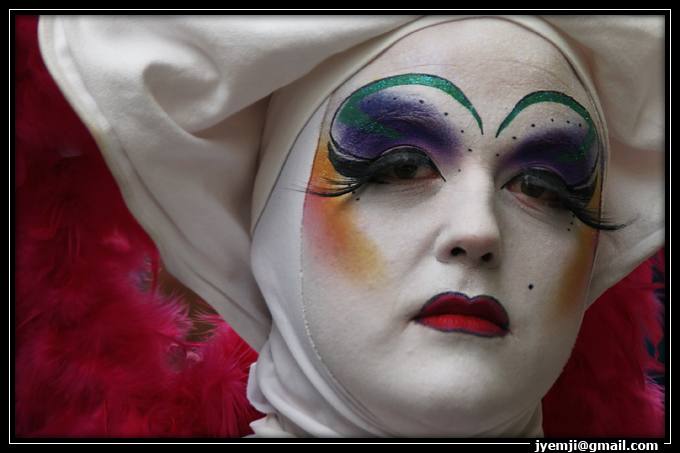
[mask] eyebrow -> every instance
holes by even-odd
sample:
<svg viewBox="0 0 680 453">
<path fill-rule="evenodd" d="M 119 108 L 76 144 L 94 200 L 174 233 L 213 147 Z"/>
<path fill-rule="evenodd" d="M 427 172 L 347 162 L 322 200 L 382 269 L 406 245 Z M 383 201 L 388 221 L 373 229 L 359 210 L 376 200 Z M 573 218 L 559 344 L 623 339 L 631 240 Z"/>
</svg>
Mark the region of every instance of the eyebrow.
<svg viewBox="0 0 680 453">
<path fill-rule="evenodd" d="M 575 100 L 566 94 L 556 91 L 536 91 L 525 96 L 518 102 L 508 116 L 503 121 L 497 130 L 496 137 L 506 128 L 519 113 L 531 105 L 543 102 L 549 102 L 562 104 L 570 108 L 584 119 L 588 126 L 588 131 L 582 145 L 560 155 L 555 160 L 559 162 L 568 162 L 582 159 L 586 157 L 593 144 L 597 138 L 597 131 L 588 111 L 580 104 Z"/>
<path fill-rule="evenodd" d="M 366 131 L 380 134 L 392 139 L 404 138 L 397 132 L 375 120 L 358 108 L 358 103 L 367 96 L 379 91 L 396 86 L 409 85 L 417 85 L 426 86 L 438 89 L 448 94 L 472 113 L 483 135 L 483 128 L 481 118 L 463 92 L 451 82 L 443 78 L 426 74 L 405 74 L 377 80 L 361 88 L 348 97 L 335 119 L 343 124 Z"/>
</svg>

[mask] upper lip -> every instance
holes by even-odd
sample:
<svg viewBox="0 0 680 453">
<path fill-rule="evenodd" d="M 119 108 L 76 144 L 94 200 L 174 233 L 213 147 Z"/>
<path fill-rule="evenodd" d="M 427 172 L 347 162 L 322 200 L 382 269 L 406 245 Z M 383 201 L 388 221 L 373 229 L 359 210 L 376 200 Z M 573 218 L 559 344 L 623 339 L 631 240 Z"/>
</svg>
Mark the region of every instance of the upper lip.
<svg viewBox="0 0 680 453">
<path fill-rule="evenodd" d="M 476 296 L 471 298 L 464 293 L 450 292 L 446 292 L 435 296 L 426 302 L 414 319 L 416 320 L 427 317 L 449 314 L 453 314 L 476 317 L 487 320 L 497 325 L 506 331 L 509 325 L 508 315 L 500 302 L 492 296 L 482 295 Z"/>
</svg>

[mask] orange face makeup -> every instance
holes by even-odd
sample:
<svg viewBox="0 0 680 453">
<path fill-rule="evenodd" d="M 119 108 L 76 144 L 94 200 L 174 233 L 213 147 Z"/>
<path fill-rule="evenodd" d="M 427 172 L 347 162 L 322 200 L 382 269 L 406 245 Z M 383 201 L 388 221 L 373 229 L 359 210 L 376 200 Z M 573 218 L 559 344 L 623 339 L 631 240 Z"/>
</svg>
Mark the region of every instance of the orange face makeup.
<svg viewBox="0 0 680 453">
<path fill-rule="evenodd" d="M 323 197 L 308 195 L 305 201 L 303 226 L 309 233 L 310 244 L 316 252 L 324 256 L 327 265 L 342 272 L 345 277 L 358 282 L 374 282 L 381 276 L 384 262 L 376 246 L 365 236 L 357 225 L 355 211 L 351 203 L 356 200 L 348 196 L 342 197 Z M 328 179 L 336 180 L 339 176 L 328 159 L 328 135 L 322 133 L 314 162 L 310 184 L 322 188 Z"/>
<path fill-rule="evenodd" d="M 592 265 L 594 260 L 599 236 L 598 231 L 591 228 L 581 223 L 573 215 L 570 224 L 569 230 L 576 235 L 576 244 L 575 249 L 571 263 L 566 266 L 559 286 L 557 292 L 562 298 L 559 302 L 559 307 L 565 315 L 569 315 L 573 310 L 584 309 L 583 301 L 578 298 L 573 297 L 573 294 L 581 294 L 586 292 L 590 281 Z M 600 190 L 599 185 L 591 203 L 596 206 L 594 208 L 599 210 Z"/>
</svg>

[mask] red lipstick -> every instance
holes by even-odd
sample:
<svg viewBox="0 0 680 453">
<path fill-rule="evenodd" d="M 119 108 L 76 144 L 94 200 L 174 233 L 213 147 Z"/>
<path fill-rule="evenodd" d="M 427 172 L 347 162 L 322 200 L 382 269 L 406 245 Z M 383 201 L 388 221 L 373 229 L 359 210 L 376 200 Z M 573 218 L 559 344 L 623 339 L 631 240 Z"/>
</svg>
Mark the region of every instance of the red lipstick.
<svg viewBox="0 0 680 453">
<path fill-rule="evenodd" d="M 502 305 L 494 298 L 490 296 L 477 296 L 470 298 L 466 295 L 461 293 L 447 292 L 436 296 L 429 300 L 414 319 L 417 323 L 445 332 L 462 332 L 485 337 L 495 337 L 505 335 L 508 331 L 509 322 L 508 317 Z"/>
</svg>

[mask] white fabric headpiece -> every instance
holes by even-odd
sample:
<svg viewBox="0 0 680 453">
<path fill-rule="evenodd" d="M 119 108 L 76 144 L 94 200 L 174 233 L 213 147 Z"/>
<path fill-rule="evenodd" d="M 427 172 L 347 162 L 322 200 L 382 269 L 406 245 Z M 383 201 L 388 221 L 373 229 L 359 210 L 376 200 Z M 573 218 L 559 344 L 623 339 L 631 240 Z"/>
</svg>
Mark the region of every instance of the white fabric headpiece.
<svg viewBox="0 0 680 453">
<path fill-rule="evenodd" d="M 277 266 L 255 266 L 257 282 L 251 269 L 252 234 L 273 235 L 259 231 L 258 220 L 281 201 L 269 198 L 300 131 L 314 116 L 332 91 L 393 43 L 415 30 L 456 17 L 210 17 L 42 17 L 39 30 L 41 50 L 50 72 L 97 141 L 120 186 L 130 210 L 155 241 L 167 269 L 211 304 L 252 347 L 261 352 L 256 374 L 281 377 L 263 383 L 251 374 L 251 395 L 260 410 L 286 410 L 292 395 L 306 394 L 311 407 L 289 411 L 302 415 L 294 422 L 309 434 L 332 435 L 356 432 L 383 434 L 379 428 L 317 372 L 309 345 L 301 341 L 303 327 L 281 310 L 278 299 L 299 297 L 295 283 L 271 270 Z M 594 100 L 602 126 L 608 133 L 610 158 L 603 198 L 604 213 L 619 221 L 636 220 L 622 231 L 602 232 L 589 296 L 590 302 L 664 245 L 664 143 L 663 18 L 654 17 L 513 17 L 507 18 L 545 37 L 561 50 Z M 266 257 L 266 251 L 253 250 L 253 257 Z"/>
</svg>

